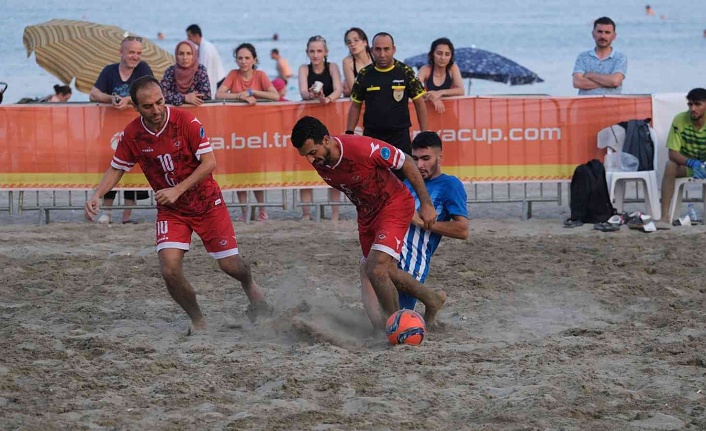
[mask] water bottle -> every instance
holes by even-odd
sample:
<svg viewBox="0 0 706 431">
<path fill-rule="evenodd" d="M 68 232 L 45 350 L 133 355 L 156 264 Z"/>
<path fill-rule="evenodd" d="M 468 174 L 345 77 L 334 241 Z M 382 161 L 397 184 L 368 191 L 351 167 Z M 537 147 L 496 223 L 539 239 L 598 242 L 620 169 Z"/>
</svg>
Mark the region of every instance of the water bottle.
<svg viewBox="0 0 706 431">
<path fill-rule="evenodd" d="M 688 206 L 688 215 L 690 219 L 691 222 L 694 223 L 699 222 L 698 214 L 693 203 L 689 203 Z"/>
</svg>

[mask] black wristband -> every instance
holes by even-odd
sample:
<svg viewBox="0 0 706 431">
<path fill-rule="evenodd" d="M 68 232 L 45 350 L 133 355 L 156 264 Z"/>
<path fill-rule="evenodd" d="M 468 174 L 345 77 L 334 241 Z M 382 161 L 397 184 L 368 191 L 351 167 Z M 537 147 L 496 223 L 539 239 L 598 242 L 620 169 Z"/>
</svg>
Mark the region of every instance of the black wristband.
<svg viewBox="0 0 706 431">
<path fill-rule="evenodd" d="M 352 135 L 354 134 L 354 131 L 352 130 L 347 130 L 346 129 L 345 134 Z"/>
</svg>

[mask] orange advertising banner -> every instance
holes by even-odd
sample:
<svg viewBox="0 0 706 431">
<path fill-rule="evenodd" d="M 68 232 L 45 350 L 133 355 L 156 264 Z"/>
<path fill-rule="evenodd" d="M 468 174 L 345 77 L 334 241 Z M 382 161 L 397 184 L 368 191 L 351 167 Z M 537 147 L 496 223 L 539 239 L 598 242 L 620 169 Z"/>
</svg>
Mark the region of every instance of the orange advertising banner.
<svg viewBox="0 0 706 431">
<path fill-rule="evenodd" d="M 651 97 L 533 97 L 464 97 L 444 100 L 446 112 L 440 114 L 429 108 L 429 127 L 440 135 L 444 144 L 444 171 L 466 182 L 554 181 L 570 179 L 576 166 L 600 155 L 596 145 L 596 134 L 603 128 L 622 121 L 652 117 Z M 94 189 L 109 165 L 120 132 L 137 115 L 136 111 L 118 111 L 108 105 L 80 104 L 0 105 L 0 189 Z M 325 185 L 305 159 L 299 155 L 290 142 L 291 128 L 301 116 L 310 115 L 321 119 L 333 135 L 343 133 L 350 102 L 344 100 L 324 106 L 314 103 L 264 103 L 253 106 L 234 104 L 211 104 L 189 108 L 202 122 L 214 148 L 218 164 L 215 177 L 224 190 L 236 189 L 288 188 Z M 120 186 L 124 188 L 149 188 L 144 175 L 136 169 L 123 176 Z M 414 108 L 410 106 L 413 120 L 412 133 L 418 133 Z"/>
</svg>

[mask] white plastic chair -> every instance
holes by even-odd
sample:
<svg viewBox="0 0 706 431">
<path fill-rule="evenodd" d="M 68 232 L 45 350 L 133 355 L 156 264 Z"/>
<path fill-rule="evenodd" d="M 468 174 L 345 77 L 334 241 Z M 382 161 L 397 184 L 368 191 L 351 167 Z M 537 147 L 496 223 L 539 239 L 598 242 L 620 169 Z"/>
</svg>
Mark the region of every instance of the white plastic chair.
<svg viewBox="0 0 706 431">
<path fill-rule="evenodd" d="M 681 208 L 683 196 L 684 186 L 688 183 L 697 183 L 702 185 L 702 198 L 704 207 L 702 214 L 706 214 L 706 180 L 698 179 L 691 177 L 684 177 L 682 178 L 676 178 L 675 181 L 674 192 L 671 200 L 669 214 L 669 223 L 673 222 L 677 216 L 676 211 Z"/>
<path fill-rule="evenodd" d="M 658 165 L 658 147 L 656 133 L 650 126 L 650 134 L 655 147 L 653 162 L 653 166 L 656 170 L 627 172 L 619 171 L 610 171 L 606 170 L 606 179 L 611 201 L 615 201 L 615 207 L 618 212 L 623 212 L 625 190 L 627 181 L 642 181 L 645 200 L 647 206 L 651 212 L 650 214 L 655 221 L 661 218 L 661 214 L 659 186 L 657 179 L 656 168 Z M 606 133 L 612 133 L 609 127 L 599 132 L 598 139 L 598 146 L 601 148 L 607 148 L 608 154 L 613 153 L 613 145 L 606 145 Z M 616 143 L 618 148 L 622 149 L 622 142 Z M 624 139 L 624 133 L 619 139 Z M 611 126 L 615 127 L 623 128 L 619 126 Z"/>
</svg>

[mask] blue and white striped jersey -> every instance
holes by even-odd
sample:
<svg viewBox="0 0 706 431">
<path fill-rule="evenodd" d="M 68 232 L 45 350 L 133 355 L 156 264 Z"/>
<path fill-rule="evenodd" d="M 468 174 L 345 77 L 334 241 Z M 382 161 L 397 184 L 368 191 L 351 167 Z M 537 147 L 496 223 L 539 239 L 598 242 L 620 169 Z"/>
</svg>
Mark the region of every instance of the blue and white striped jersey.
<svg viewBox="0 0 706 431">
<path fill-rule="evenodd" d="M 416 226 L 411 225 L 406 235 L 402 248 L 398 267 L 404 270 L 423 283 L 428 274 L 431 258 L 440 242 L 442 235 L 426 231 Z M 450 221 L 453 216 L 462 216 L 468 218 L 467 195 L 464 186 L 457 177 L 443 174 L 424 182 L 438 216 L 436 221 Z M 418 210 L 420 204 L 419 199 L 408 180 L 403 182 L 415 198 L 416 209 Z"/>
</svg>

